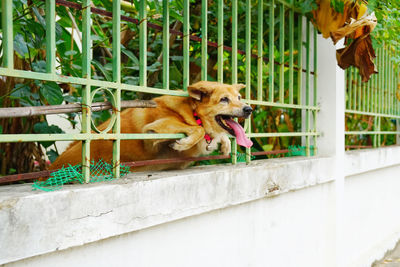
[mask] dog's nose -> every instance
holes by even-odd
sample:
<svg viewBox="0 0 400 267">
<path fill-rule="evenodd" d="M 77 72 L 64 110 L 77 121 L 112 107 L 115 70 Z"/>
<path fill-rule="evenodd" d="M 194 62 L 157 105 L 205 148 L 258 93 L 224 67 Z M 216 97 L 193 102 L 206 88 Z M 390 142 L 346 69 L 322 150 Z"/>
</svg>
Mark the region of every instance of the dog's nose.
<svg viewBox="0 0 400 267">
<path fill-rule="evenodd" d="M 244 112 L 245 116 L 248 116 L 252 113 L 253 109 L 249 106 L 245 106 L 243 109 L 243 114 Z"/>
</svg>

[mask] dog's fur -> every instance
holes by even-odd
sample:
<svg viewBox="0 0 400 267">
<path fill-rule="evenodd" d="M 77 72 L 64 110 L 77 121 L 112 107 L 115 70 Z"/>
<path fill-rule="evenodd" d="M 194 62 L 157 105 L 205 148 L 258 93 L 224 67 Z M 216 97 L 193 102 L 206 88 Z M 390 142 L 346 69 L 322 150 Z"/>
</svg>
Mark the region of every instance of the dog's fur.
<svg viewBox="0 0 400 267">
<path fill-rule="evenodd" d="M 120 156 L 121 162 L 125 162 L 176 157 L 194 157 L 208 154 L 217 149 L 220 142 L 220 151 L 226 155 L 230 153 L 231 145 L 227 135 L 229 129 L 224 129 L 217 120 L 218 115 L 233 117 L 248 117 L 251 112 L 251 108 L 240 101 L 239 91 L 246 86 L 240 84 L 230 85 L 214 82 L 200 81 L 188 87 L 189 97 L 167 96 L 158 97 L 153 100 L 157 103 L 157 108 L 130 108 L 121 112 L 121 133 L 184 133 L 187 137 L 177 140 L 122 140 L 120 146 Z M 68 164 L 74 165 L 81 163 L 81 141 L 72 143 L 66 151 L 60 155 L 49 169 L 56 169 Z M 112 157 L 112 141 L 98 140 L 90 142 L 90 150 L 91 159 L 97 160 L 102 159 L 111 163 Z M 175 169 L 187 167 L 190 163 L 176 163 L 164 165 L 136 167 L 132 171 Z M 204 127 L 198 125 L 194 117 L 195 111 L 201 119 Z M 206 143 L 205 134 L 209 135 L 212 139 L 211 145 Z M 109 121 L 101 124 L 100 129 L 105 129 Z"/>
</svg>

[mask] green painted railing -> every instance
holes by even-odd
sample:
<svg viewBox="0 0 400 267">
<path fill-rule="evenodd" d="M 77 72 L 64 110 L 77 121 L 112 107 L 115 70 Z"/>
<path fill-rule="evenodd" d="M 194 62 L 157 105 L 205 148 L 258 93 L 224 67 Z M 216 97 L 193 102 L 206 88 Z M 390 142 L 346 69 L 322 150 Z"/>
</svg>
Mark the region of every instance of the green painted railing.
<svg viewBox="0 0 400 267">
<path fill-rule="evenodd" d="M 346 125 L 351 128 L 346 130 L 346 145 L 350 145 L 351 148 L 354 143 L 360 142 L 361 139 L 370 138 L 370 146 L 379 147 L 383 144 L 383 139 L 391 135 L 393 139 L 392 144 L 396 139 L 396 135 L 400 135 L 400 129 L 398 125 L 400 118 L 400 102 L 396 96 L 396 91 L 400 85 L 400 67 L 394 63 L 393 57 L 397 52 L 384 46 L 377 49 L 376 54 L 377 57 L 375 62 L 380 73 L 372 75 L 370 80 L 366 83 L 362 82 L 358 70 L 352 67 L 346 71 L 347 84 L 346 95 Z M 368 143 L 362 142 L 364 146 L 368 146 Z M 351 120 L 358 121 L 357 123 L 352 123 Z"/>
<path fill-rule="evenodd" d="M 250 0 L 246 0 L 245 23 L 245 51 L 239 50 L 238 45 L 238 0 L 231 0 L 231 32 L 224 32 L 224 0 L 217 0 L 216 4 L 218 9 L 217 18 L 218 22 L 217 51 L 217 81 L 237 84 L 239 64 L 238 53 L 244 56 L 246 89 L 244 102 L 253 105 L 299 110 L 303 111 L 304 126 L 302 132 L 286 132 L 272 133 L 252 131 L 250 120 L 246 120 L 245 125 L 248 136 L 252 138 L 279 137 L 303 137 L 307 155 L 311 155 L 311 148 L 316 149 L 316 139 L 319 134 L 316 129 L 317 103 L 316 56 L 317 52 L 316 31 L 294 6 L 293 1 L 275 0 L 259 0 L 255 6 Z M 182 14 L 183 20 L 183 91 L 169 90 L 169 34 L 169 0 L 162 0 L 163 64 L 162 71 L 163 89 L 147 87 L 147 1 L 143 0 L 139 1 L 139 56 L 140 62 L 138 86 L 121 83 L 121 58 L 120 54 L 121 8 L 119 0 L 113 0 L 112 11 L 112 81 L 104 81 L 91 78 L 91 17 L 92 13 L 90 0 L 82 0 L 82 77 L 61 76 L 56 71 L 55 9 L 58 2 L 54 0 L 46 0 L 46 73 L 18 70 L 13 68 L 13 21 L 12 0 L 2 0 L 3 38 L 3 65 L 0 69 L 0 75 L 29 79 L 82 85 L 83 89 L 82 104 L 83 108 L 82 117 L 82 132 L 78 134 L 21 134 L 17 135 L 1 134 L 0 142 L 21 142 L 75 140 L 82 140 L 82 166 L 89 166 L 90 158 L 90 145 L 92 140 L 104 139 L 113 141 L 113 164 L 115 177 L 119 177 L 120 141 L 130 139 L 171 139 L 182 138 L 184 134 L 132 134 L 120 133 L 121 90 L 165 95 L 188 96 L 186 89 L 189 84 L 189 74 L 191 41 L 195 38 L 190 31 L 190 0 L 183 0 Z M 113 104 L 113 125 L 110 125 L 111 132 L 92 133 L 91 105 L 93 91 L 100 88 L 112 94 Z M 207 80 L 208 46 L 215 45 L 208 40 L 207 0 L 202 0 L 201 15 L 201 80 Z M 231 52 L 232 80 L 223 81 L 224 71 L 224 54 L 227 50 Z M 269 14 L 269 32 L 268 43 L 264 38 L 263 22 L 265 14 Z M 257 60 L 257 80 L 253 84 L 251 79 L 252 60 Z M 255 37 L 252 13 L 252 5 L 257 7 L 257 32 Z M 233 139 L 232 162 L 236 163 L 237 145 Z M 225 35 L 231 35 L 232 47 L 224 46 Z M 89 178 L 89 168 L 84 167 L 83 172 L 87 182 Z M 268 58 L 264 55 L 263 48 L 267 43 L 269 52 Z M 246 149 L 248 163 L 251 159 L 251 150 Z M 278 80 L 273 76 L 279 71 Z M 275 41 L 277 35 L 279 39 L 278 46 Z M 275 52 L 279 52 L 279 57 L 275 58 Z M 288 55 L 284 54 L 287 48 L 289 50 Z M 258 39 L 256 43 L 252 42 L 254 38 Z M 252 94 L 252 87 L 256 93 Z"/>
</svg>

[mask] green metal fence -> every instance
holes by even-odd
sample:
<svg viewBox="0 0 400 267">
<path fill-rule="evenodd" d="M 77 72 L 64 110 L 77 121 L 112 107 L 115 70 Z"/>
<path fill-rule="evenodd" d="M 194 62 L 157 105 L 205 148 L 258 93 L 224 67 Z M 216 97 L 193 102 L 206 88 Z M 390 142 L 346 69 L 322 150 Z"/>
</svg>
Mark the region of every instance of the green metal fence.
<svg viewBox="0 0 400 267">
<path fill-rule="evenodd" d="M 238 0 L 232 0 L 230 14 L 224 14 L 224 9 L 228 4 L 222 0 L 216 1 L 217 8 L 218 34 L 216 44 L 208 40 L 208 0 L 201 0 L 201 80 L 208 80 L 207 72 L 208 50 L 210 46 L 217 47 L 217 81 L 231 83 L 238 83 L 238 72 L 240 63 L 244 63 L 246 89 L 244 102 L 256 106 L 278 108 L 285 110 L 296 110 L 302 113 L 303 123 L 302 131 L 288 132 L 253 132 L 250 118 L 246 121 L 245 126 L 248 136 L 252 138 L 283 137 L 303 137 L 307 155 L 316 152 L 316 139 L 319 134 L 316 129 L 317 101 L 317 52 L 316 31 L 294 6 L 293 1 L 271 0 L 246 1 L 245 22 L 246 26 L 245 37 L 245 51 L 238 49 Z M 190 31 L 190 0 L 183 0 L 182 14 L 183 20 L 183 91 L 169 90 L 169 54 L 170 19 L 169 8 L 170 0 L 162 0 L 163 59 L 162 64 L 163 89 L 147 86 L 147 44 L 148 24 L 147 9 L 148 1 L 138 1 L 140 59 L 139 82 L 137 86 L 121 82 L 121 53 L 120 42 L 121 8 L 119 0 L 114 0 L 112 7 L 112 81 L 103 81 L 91 77 L 91 19 L 92 9 L 90 0 L 83 0 L 81 4 L 82 20 L 82 77 L 60 76 L 56 70 L 56 48 L 55 27 L 56 5 L 66 3 L 67 1 L 46 0 L 46 73 L 20 70 L 14 69 L 13 59 L 14 55 L 13 42 L 13 19 L 12 0 L 2 0 L 3 50 L 3 65 L 0 69 L 0 75 L 36 80 L 83 85 L 82 107 L 82 132 L 78 134 L 1 134 L 0 142 L 32 142 L 49 140 L 56 141 L 82 140 L 83 173 L 87 182 L 89 178 L 90 144 L 92 140 L 104 139 L 113 141 L 113 156 L 114 176 L 119 178 L 120 146 L 121 140 L 134 139 L 171 139 L 182 138 L 184 134 L 129 134 L 120 132 L 121 90 L 164 95 L 188 96 L 186 89 L 189 84 L 189 70 L 192 44 L 200 39 Z M 91 132 L 91 105 L 94 91 L 104 89 L 112 95 L 113 108 L 111 132 Z M 231 52 L 231 80 L 224 81 L 224 56 L 225 52 Z M 231 32 L 227 32 L 223 21 L 226 15 L 231 16 Z M 254 7 L 257 11 L 257 24 L 255 33 L 252 18 Z M 236 162 L 237 145 L 233 141 L 232 162 Z M 231 35 L 231 47 L 223 44 L 225 35 Z M 263 30 L 264 19 L 268 13 L 268 28 Z M 246 161 L 251 161 L 251 151 L 246 149 Z M 257 70 L 252 69 L 252 60 L 257 60 Z M 268 57 L 264 52 L 264 46 L 268 46 Z M 267 40 L 264 36 L 265 30 L 269 32 Z"/>
<path fill-rule="evenodd" d="M 376 63 L 379 73 L 371 76 L 371 79 L 366 83 L 362 83 L 358 70 L 352 67 L 346 71 L 347 84 L 346 99 L 346 144 L 347 148 L 377 147 L 390 144 L 396 144 L 396 135 L 400 135 L 400 129 L 398 125 L 400 117 L 400 102 L 396 96 L 396 90 L 398 89 L 400 82 L 399 76 L 400 72 L 399 66 L 395 64 L 393 57 L 397 51 L 383 46 L 377 49 L 376 54 L 377 54 Z"/>
</svg>

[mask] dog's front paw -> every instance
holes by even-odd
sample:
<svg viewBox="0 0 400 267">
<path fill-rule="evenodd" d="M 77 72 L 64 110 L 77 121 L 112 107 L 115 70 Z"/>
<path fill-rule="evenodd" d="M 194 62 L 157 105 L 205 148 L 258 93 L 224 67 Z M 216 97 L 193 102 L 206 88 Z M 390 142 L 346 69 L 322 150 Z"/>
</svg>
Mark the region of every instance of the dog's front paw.
<svg viewBox="0 0 400 267">
<path fill-rule="evenodd" d="M 194 144 L 191 139 L 187 139 L 189 138 L 187 137 L 176 141 L 170 145 L 171 148 L 178 151 L 182 151 L 187 150 L 194 146 Z"/>
<path fill-rule="evenodd" d="M 211 143 L 206 145 L 206 150 L 210 152 L 211 152 L 218 149 L 218 142 L 217 142 L 214 140 L 212 140 Z"/>
<path fill-rule="evenodd" d="M 231 142 L 230 140 L 227 136 L 223 136 L 221 139 L 221 146 L 220 150 L 223 155 L 229 155 L 231 152 Z"/>
</svg>

